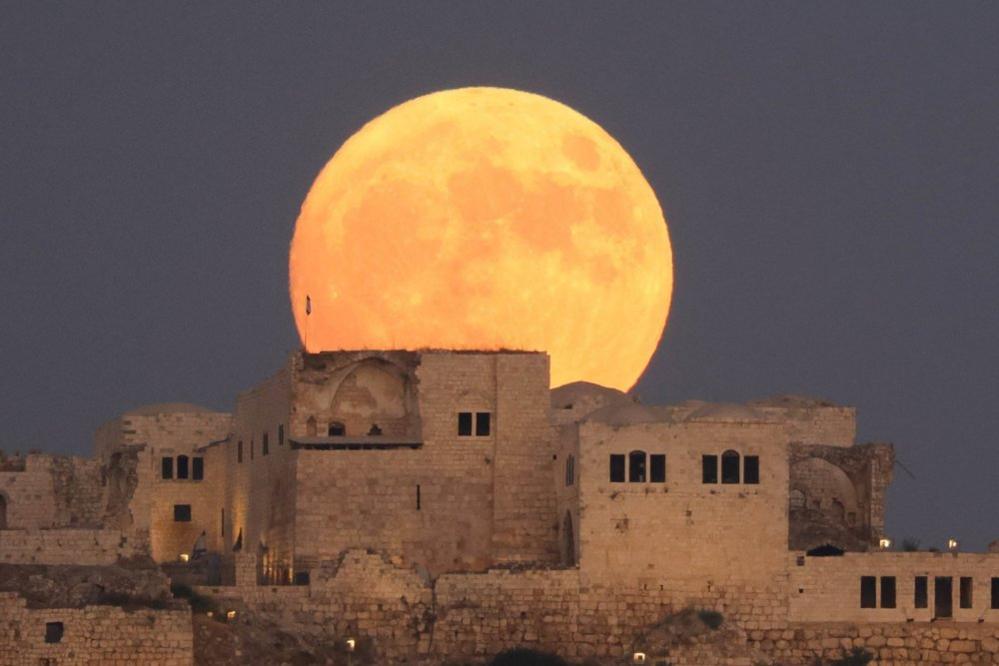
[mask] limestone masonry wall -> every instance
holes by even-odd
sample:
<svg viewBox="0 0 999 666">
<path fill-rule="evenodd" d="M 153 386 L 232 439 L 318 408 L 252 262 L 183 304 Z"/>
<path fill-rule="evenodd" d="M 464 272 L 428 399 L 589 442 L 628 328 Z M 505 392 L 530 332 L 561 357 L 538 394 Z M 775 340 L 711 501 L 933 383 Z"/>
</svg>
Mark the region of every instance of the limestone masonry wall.
<svg viewBox="0 0 999 666">
<path fill-rule="evenodd" d="M 47 530 L 0 530 L 0 562 L 11 564 L 70 564 L 87 566 L 113 564 L 121 558 L 133 557 L 138 551 L 134 542 L 130 542 L 128 536 L 119 530 L 103 529 L 82 529 L 67 528 Z"/>
<path fill-rule="evenodd" d="M 143 610 L 128 611 L 112 606 L 90 606 L 80 609 L 48 608 L 40 609 L 28 608 L 25 600 L 10 592 L 0 592 L 0 666 L 21 666 L 25 664 L 56 664 L 60 666 L 154 664 L 165 666 L 188 666 L 193 663 L 193 640 L 190 610 Z"/>
</svg>

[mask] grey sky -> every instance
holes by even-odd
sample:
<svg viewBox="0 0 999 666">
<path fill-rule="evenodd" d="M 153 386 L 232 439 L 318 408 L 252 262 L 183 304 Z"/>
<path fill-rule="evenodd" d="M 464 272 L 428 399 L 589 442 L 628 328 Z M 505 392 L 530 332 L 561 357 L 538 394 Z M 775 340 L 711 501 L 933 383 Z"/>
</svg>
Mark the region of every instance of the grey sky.
<svg viewBox="0 0 999 666">
<path fill-rule="evenodd" d="M 996 506 L 999 375 L 999 227 L 999 5 L 992 3 L 400 3 L 396 4 L 48 2 L 0 2 L 0 392 L 1 448 L 90 454 L 92 429 L 125 408 L 148 402 L 190 401 L 228 410 L 236 393 L 277 369 L 296 341 L 287 301 L 287 248 L 298 207 L 315 175 L 339 144 L 371 117 L 417 94 L 464 85 L 500 85 L 538 92 L 568 104 L 600 123 L 629 150 L 657 192 L 670 221 L 676 266 L 674 303 L 666 336 L 638 390 L 648 403 L 692 398 L 739 401 L 784 392 L 812 394 L 859 407 L 861 440 L 890 440 L 915 480 L 897 469 L 887 530 L 937 546 L 951 534 L 977 548 L 999 535 Z"/>
</svg>

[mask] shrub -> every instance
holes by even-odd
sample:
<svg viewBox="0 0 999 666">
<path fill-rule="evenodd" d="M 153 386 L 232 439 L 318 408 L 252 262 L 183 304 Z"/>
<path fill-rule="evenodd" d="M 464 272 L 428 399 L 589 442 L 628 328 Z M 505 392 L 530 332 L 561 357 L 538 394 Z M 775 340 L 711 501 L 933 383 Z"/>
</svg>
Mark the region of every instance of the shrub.
<svg viewBox="0 0 999 666">
<path fill-rule="evenodd" d="M 718 629 L 722 624 L 724 619 L 723 616 L 720 612 L 713 610 L 699 610 L 698 615 L 699 619 L 707 626 L 712 629 Z"/>
<path fill-rule="evenodd" d="M 905 552 L 916 552 L 920 550 L 921 543 L 919 539 L 911 538 L 905 538 L 902 542 L 902 550 Z"/>
<path fill-rule="evenodd" d="M 194 612 L 203 614 L 212 611 L 215 616 L 219 616 L 218 607 L 215 601 L 212 599 L 196 593 L 191 587 L 181 584 L 171 584 L 171 592 L 175 597 L 187 599 L 191 607 Z"/>
</svg>

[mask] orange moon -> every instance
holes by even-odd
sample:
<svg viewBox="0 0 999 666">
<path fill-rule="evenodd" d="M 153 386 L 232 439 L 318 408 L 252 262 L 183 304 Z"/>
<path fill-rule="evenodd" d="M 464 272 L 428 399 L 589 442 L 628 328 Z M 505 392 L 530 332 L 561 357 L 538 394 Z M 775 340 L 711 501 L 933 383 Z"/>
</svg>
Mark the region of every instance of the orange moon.
<svg viewBox="0 0 999 666">
<path fill-rule="evenodd" d="M 542 96 L 509 89 L 479 87 L 448 90 L 410 100 L 373 119 L 344 143 L 318 175 L 301 208 L 290 249 L 290 297 L 302 345 L 310 352 L 353 349 L 545 350 L 551 355 L 551 386 L 582 380 L 624 390 L 631 389 L 646 367 L 665 328 L 673 286 L 672 252 L 665 219 L 654 192 L 629 154 L 600 126 L 569 107 Z"/>
</svg>

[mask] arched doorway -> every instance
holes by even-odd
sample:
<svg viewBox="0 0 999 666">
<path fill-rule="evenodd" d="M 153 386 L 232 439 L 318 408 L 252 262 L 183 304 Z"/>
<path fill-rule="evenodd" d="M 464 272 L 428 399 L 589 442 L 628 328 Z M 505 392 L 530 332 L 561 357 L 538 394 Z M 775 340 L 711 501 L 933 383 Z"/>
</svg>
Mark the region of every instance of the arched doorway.
<svg viewBox="0 0 999 666">
<path fill-rule="evenodd" d="M 571 513 L 567 511 L 563 523 L 563 560 L 566 565 L 575 567 L 576 563 L 575 542 L 573 525 Z"/>
</svg>

